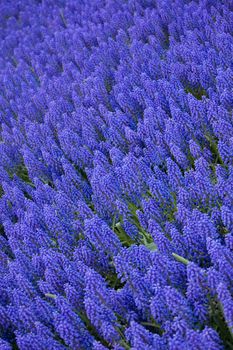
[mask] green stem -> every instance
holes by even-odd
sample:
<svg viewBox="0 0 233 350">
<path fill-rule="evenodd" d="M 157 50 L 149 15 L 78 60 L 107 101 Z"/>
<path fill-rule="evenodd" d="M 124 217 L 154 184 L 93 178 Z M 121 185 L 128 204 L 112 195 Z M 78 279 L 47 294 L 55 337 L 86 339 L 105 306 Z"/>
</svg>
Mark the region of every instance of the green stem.
<svg viewBox="0 0 233 350">
<path fill-rule="evenodd" d="M 158 325 L 153 323 L 147 322 L 141 322 L 141 326 L 142 325 L 148 326 L 161 329 L 162 328 Z"/>
<path fill-rule="evenodd" d="M 55 294 L 47 293 L 46 292 L 45 296 L 53 299 L 56 299 L 57 296 Z"/>
<path fill-rule="evenodd" d="M 175 253 L 172 253 L 172 255 L 177 261 L 182 263 L 186 265 L 187 265 L 191 262 L 190 261 L 183 257 Z M 157 249 L 157 248 L 156 244 L 152 242 L 152 243 L 146 245 L 147 248 L 152 251 L 156 251 Z"/>
<path fill-rule="evenodd" d="M 173 257 L 178 261 L 186 265 L 187 265 L 191 262 L 190 261 L 179 255 L 175 253 L 172 253 Z"/>
</svg>

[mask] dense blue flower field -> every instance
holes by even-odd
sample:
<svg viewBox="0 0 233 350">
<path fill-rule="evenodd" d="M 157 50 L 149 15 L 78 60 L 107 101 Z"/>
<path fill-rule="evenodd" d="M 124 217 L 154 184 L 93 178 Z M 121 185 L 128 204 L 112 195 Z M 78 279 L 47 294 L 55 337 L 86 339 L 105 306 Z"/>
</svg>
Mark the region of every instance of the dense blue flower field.
<svg viewBox="0 0 233 350">
<path fill-rule="evenodd" d="M 0 297 L 0 350 L 206 350 L 233 349 L 233 35 L 233 0 L 1 0 L 0 5 Z"/>
</svg>

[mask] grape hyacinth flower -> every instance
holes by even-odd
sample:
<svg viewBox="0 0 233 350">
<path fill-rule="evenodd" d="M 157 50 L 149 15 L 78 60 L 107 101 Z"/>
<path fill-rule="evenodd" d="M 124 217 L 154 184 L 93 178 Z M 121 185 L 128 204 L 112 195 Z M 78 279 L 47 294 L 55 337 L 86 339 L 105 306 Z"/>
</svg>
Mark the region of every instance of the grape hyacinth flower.
<svg viewBox="0 0 233 350">
<path fill-rule="evenodd" d="M 233 349 L 233 120 L 233 71 L 232 58 L 233 36 L 233 5 L 231 1 L 151 0 L 81 0 L 9 0 L 0 2 L 0 350 L 196 350 Z"/>
</svg>

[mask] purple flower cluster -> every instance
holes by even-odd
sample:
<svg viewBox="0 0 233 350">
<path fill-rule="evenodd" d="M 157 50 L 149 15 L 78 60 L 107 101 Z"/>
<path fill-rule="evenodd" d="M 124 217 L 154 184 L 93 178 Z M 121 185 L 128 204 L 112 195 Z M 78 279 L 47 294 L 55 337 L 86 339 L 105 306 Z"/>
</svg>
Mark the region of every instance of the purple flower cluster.
<svg viewBox="0 0 233 350">
<path fill-rule="evenodd" d="M 0 2 L 0 350 L 206 350 L 233 349 L 233 35 L 233 2 L 228 0 L 10 0 Z"/>
</svg>

